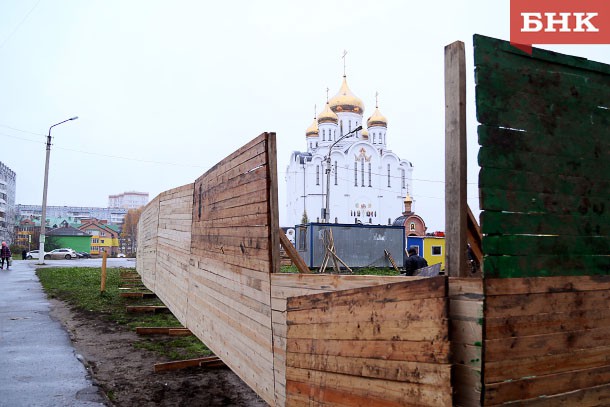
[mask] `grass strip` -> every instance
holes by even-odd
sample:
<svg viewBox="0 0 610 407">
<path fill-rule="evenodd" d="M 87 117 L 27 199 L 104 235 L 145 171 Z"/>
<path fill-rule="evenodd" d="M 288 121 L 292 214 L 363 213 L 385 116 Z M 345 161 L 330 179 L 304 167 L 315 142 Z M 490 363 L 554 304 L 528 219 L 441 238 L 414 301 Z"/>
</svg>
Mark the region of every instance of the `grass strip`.
<svg viewBox="0 0 610 407">
<path fill-rule="evenodd" d="M 119 292 L 120 271 L 135 271 L 135 269 L 125 269 L 111 268 L 107 269 L 106 292 L 100 293 L 101 269 L 97 268 L 40 268 L 36 272 L 48 297 L 58 299 L 67 303 L 75 310 L 83 312 L 93 318 L 97 317 L 108 322 L 126 326 L 135 330 L 136 326 L 151 327 L 181 327 L 181 323 L 170 313 L 150 314 L 132 314 L 126 312 L 126 305 L 164 305 L 157 299 L 122 298 Z M 212 355 L 211 351 L 196 336 L 182 337 L 144 337 L 131 345 L 137 348 L 147 349 L 172 359 L 189 359 Z"/>
</svg>

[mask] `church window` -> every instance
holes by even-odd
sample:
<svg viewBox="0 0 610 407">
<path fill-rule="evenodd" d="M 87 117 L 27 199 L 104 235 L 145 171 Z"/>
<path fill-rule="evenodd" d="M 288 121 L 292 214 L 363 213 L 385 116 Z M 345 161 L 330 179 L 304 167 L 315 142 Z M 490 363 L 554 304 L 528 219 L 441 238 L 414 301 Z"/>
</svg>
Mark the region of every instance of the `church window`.
<svg viewBox="0 0 610 407">
<path fill-rule="evenodd" d="M 364 158 L 362 158 L 361 161 L 361 187 L 363 187 L 365 186 L 364 177 Z"/>
<path fill-rule="evenodd" d="M 369 218 L 369 224 L 372 224 L 372 218 Z"/>
<path fill-rule="evenodd" d="M 309 147 L 310 147 L 311 150 L 312 146 L 312 144 L 311 142 Z"/>
<path fill-rule="evenodd" d="M 388 164 L 387 167 L 387 186 L 388 188 L 391 187 L 391 173 L 390 164 Z"/>
<path fill-rule="evenodd" d="M 373 144 L 377 143 L 376 142 L 376 133 L 373 133 Z"/>
<path fill-rule="evenodd" d="M 336 130 L 334 130 L 333 133 L 333 140 L 336 141 Z"/>
<path fill-rule="evenodd" d="M 401 169 L 401 178 L 402 188 L 405 189 L 406 187 L 406 177 L 405 170 L 403 169 Z"/>
<path fill-rule="evenodd" d="M 388 225 L 391 225 L 391 218 L 388 218 Z"/>
<path fill-rule="evenodd" d="M 337 185 L 338 185 L 338 170 L 337 161 L 335 161 L 334 165 L 335 169 L 334 178 L 334 184 Z"/>
<path fill-rule="evenodd" d="M 316 142 L 316 149 L 318 146 L 318 142 Z"/>
<path fill-rule="evenodd" d="M 316 167 L 316 185 L 320 185 L 320 167 L 318 164 Z"/>
<path fill-rule="evenodd" d="M 354 163 L 354 186 L 358 186 L 357 179 L 357 159 Z"/>
<path fill-rule="evenodd" d="M 338 223 L 338 219 L 339 218 L 335 217 L 335 223 Z"/>
<path fill-rule="evenodd" d="M 351 133 L 351 121 L 350 119 L 348 123 L 349 125 L 349 130 Z"/>
<path fill-rule="evenodd" d="M 326 133 L 324 128 L 323 133 L 323 141 L 327 140 L 326 139 Z"/>
<path fill-rule="evenodd" d="M 368 164 L 368 187 L 372 187 L 372 182 L 371 184 L 372 178 L 372 166 L 370 161 Z"/>
</svg>

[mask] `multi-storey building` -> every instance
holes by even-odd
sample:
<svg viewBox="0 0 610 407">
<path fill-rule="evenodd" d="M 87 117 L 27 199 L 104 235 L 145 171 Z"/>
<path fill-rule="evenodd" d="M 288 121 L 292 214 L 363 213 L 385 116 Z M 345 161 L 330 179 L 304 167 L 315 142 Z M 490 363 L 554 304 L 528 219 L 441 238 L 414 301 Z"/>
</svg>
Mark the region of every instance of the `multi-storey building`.
<svg viewBox="0 0 610 407">
<path fill-rule="evenodd" d="M 72 218 L 80 222 L 80 221 L 93 218 L 106 221 L 110 224 L 118 225 L 122 224 L 128 209 L 122 208 L 109 208 L 89 207 L 67 206 L 47 206 L 46 216 L 48 220 L 52 218 Z M 41 205 L 17 205 L 17 215 L 19 219 L 27 218 L 40 221 L 42 213 L 42 209 Z"/>
<path fill-rule="evenodd" d="M 135 209 L 144 206 L 148 203 L 149 197 L 149 193 L 131 191 L 116 195 L 109 195 L 109 202 L 108 204 L 109 208 L 114 208 Z"/>
<path fill-rule="evenodd" d="M 10 244 L 15 240 L 14 232 L 15 216 L 15 205 L 16 183 L 16 173 L 3 163 L 0 161 L 0 240 L 5 241 Z"/>
</svg>

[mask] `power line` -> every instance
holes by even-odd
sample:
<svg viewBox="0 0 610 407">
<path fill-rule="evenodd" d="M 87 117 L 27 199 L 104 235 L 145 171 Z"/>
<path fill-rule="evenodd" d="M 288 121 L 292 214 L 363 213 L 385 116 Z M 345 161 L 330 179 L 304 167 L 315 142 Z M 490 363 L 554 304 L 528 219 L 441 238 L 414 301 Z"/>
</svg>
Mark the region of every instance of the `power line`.
<svg viewBox="0 0 610 407">
<path fill-rule="evenodd" d="M 27 20 L 30 15 L 39 4 L 41 0 L 38 0 L 36 3 L 29 11 L 13 30 L 4 40 L 0 45 L 0 49 L 2 49 L 8 42 L 12 36 L 16 33 L 23 23 Z"/>
</svg>

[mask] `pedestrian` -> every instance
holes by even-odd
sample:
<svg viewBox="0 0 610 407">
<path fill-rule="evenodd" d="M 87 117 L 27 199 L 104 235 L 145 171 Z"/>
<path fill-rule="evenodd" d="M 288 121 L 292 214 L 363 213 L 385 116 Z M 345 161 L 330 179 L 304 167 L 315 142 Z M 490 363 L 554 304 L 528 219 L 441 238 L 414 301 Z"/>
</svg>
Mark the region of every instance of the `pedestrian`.
<svg viewBox="0 0 610 407">
<path fill-rule="evenodd" d="M 405 274 L 409 276 L 414 275 L 415 271 L 421 268 L 428 266 L 427 260 L 418 255 L 416 249 L 412 247 L 408 251 L 409 256 L 405 263 Z"/>
<path fill-rule="evenodd" d="M 6 262 L 6 267 L 7 271 L 9 269 L 11 253 L 10 249 L 5 241 L 3 241 L 2 244 L 0 251 L 0 269 L 3 269 L 4 265 L 5 260 Z"/>
<path fill-rule="evenodd" d="M 26 249 L 23 249 L 22 252 L 22 259 L 25 260 L 26 260 L 27 254 L 28 253 Z"/>
</svg>

